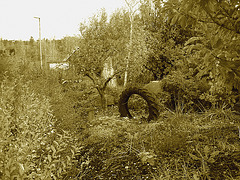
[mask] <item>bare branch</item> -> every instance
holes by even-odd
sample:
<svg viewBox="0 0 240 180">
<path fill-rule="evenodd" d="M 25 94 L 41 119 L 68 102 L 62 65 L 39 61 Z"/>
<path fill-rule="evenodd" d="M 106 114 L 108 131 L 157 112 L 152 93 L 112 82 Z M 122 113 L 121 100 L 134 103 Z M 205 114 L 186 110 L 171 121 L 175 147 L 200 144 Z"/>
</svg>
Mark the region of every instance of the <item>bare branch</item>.
<svg viewBox="0 0 240 180">
<path fill-rule="evenodd" d="M 136 1 L 134 4 L 130 4 L 128 0 L 125 0 L 125 1 L 127 5 L 127 6 L 132 8 L 136 6 L 139 2 L 140 1 Z"/>
<path fill-rule="evenodd" d="M 96 84 L 96 82 L 92 75 L 91 76 L 89 72 L 88 72 L 84 74 L 86 75 L 85 76 L 89 77 L 93 82 L 95 86 Z"/>
</svg>

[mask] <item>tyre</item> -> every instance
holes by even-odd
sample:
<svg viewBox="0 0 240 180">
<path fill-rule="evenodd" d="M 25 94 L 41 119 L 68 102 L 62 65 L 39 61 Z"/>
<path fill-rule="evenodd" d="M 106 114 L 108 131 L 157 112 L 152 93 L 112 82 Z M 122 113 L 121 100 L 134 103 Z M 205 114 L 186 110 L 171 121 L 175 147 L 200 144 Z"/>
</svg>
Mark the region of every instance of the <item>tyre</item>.
<svg viewBox="0 0 240 180">
<path fill-rule="evenodd" d="M 148 91 L 147 89 L 143 88 L 134 87 L 130 87 L 130 88 L 125 89 L 122 93 L 119 100 L 119 108 L 120 116 L 123 117 L 133 118 L 133 117 L 129 111 L 128 105 L 128 101 L 131 95 L 136 94 L 140 96 L 147 102 L 148 110 L 148 117 L 147 119 L 149 123 L 149 121 L 157 119 L 159 116 L 159 109 L 160 111 L 159 105 L 157 102 L 157 100 L 154 94 Z"/>
</svg>

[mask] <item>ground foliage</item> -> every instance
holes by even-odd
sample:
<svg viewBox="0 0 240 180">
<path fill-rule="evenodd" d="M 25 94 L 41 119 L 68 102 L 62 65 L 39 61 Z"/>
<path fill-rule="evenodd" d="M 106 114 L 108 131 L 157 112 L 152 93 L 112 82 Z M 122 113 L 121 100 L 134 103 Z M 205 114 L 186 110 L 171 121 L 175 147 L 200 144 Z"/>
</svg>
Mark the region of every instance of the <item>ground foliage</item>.
<svg viewBox="0 0 240 180">
<path fill-rule="evenodd" d="M 80 137 L 85 145 L 79 152 L 77 158 L 79 167 L 84 164 L 85 168 L 83 168 L 79 179 L 174 179 L 180 179 L 184 178 L 191 179 L 226 179 L 228 178 L 239 179 L 239 130 L 237 126 L 239 123 L 239 118 L 224 110 L 219 110 L 200 115 L 167 112 L 157 121 L 149 123 L 138 118 L 131 120 L 118 117 L 115 114 L 107 116 L 97 116 L 89 122 L 89 126 Z"/>
<path fill-rule="evenodd" d="M 85 93 L 78 90 L 86 83 L 64 85 L 52 79 L 52 75 L 47 78 L 42 78 L 38 73 L 38 82 L 34 83 L 22 77 L 16 81 L 5 79 L 2 84 L 1 99 L 1 116 L 3 120 L 1 131 L 3 136 L 1 143 L 1 179 L 11 178 L 40 179 L 69 179 L 73 178 L 80 179 L 184 179 L 239 179 L 239 151 L 240 147 L 239 136 L 239 116 L 235 115 L 230 109 L 223 108 L 213 108 L 201 114 L 197 113 L 186 113 L 179 108 L 175 111 L 163 111 L 158 120 L 148 123 L 140 114 L 145 113 L 138 108 L 137 103 L 133 101 L 130 107 L 138 115 L 134 119 L 120 118 L 116 106 L 110 106 L 106 112 L 100 111 L 95 103 L 96 109 L 93 109 L 93 115 L 89 114 L 83 106 L 79 107 L 77 111 L 66 111 L 62 109 L 73 109 L 76 104 L 76 92 Z M 36 83 L 42 86 L 55 82 L 55 88 L 50 91 L 36 88 Z M 86 92 L 85 96 L 94 97 L 94 95 Z M 61 108 L 57 108 L 60 102 Z M 87 101 L 82 99 L 81 103 Z"/>
<path fill-rule="evenodd" d="M 39 69 L 37 57 L 37 43 L 31 38 L 29 42 L 18 41 L 4 44 L 4 48 L 15 46 L 16 54 L 1 57 L 0 77 L 1 81 L 0 104 L 0 115 L 1 119 L 0 132 L 0 179 L 7 179 L 140 179 L 240 179 L 240 128 L 239 116 L 233 110 L 233 106 L 239 98 L 239 1 L 189 0 L 170 0 L 165 3 L 161 1 L 141 1 L 140 14 L 135 14 L 133 26 L 133 44 L 129 72 L 131 83 L 145 84 L 152 79 L 161 80 L 158 87 L 160 89 L 159 100 L 164 107 L 158 119 L 147 123 L 144 116 L 147 112 L 143 110 L 146 105 L 141 97 L 131 97 L 129 106 L 135 117 L 131 119 L 119 117 L 116 104 L 123 88 L 118 86 L 115 90 L 106 86 L 104 90 L 107 108 L 103 111 L 101 105 L 101 100 L 96 87 L 107 81 L 100 76 L 106 59 L 111 56 L 119 69 L 124 69 L 126 56 L 129 51 L 129 15 L 127 11 L 118 11 L 112 15 L 108 22 L 104 11 L 98 16 L 93 17 L 89 26 L 82 24 L 80 28 L 82 35 L 81 39 L 73 38 L 67 38 L 57 41 L 44 41 L 47 45 L 55 44 L 57 48 L 48 48 L 55 54 L 64 50 L 65 54 L 71 52 L 72 48 L 82 43 L 82 53 L 74 60 L 79 74 L 71 76 L 66 76 L 60 71 L 52 72 Z M 97 83 L 81 76 L 81 72 L 95 74 Z M 74 79 L 78 81 L 67 81 L 63 78 Z M 64 57 L 62 52 L 56 58 Z M 47 52 L 43 57 L 47 57 Z"/>
<path fill-rule="evenodd" d="M 52 113 L 50 102 L 48 98 L 41 94 L 38 94 L 31 89 L 31 81 L 25 81 L 23 76 L 22 77 L 12 80 L 5 79 L 1 84 L 1 147 L 1 179 L 48 179 L 60 177 L 62 173 L 66 172 L 66 168 L 71 166 L 71 157 L 75 150 L 73 145 L 74 140 L 68 136 L 69 133 L 65 131 L 56 130 L 55 123 L 56 119 Z"/>
</svg>

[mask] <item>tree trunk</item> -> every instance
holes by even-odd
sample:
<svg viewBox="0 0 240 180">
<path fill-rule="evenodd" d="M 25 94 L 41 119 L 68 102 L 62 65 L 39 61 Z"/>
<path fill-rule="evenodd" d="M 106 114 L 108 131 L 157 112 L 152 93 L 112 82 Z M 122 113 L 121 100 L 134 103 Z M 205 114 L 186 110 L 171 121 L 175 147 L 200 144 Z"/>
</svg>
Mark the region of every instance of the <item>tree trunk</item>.
<svg viewBox="0 0 240 180">
<path fill-rule="evenodd" d="M 128 74 L 129 62 L 131 58 L 132 48 L 133 32 L 133 27 L 134 15 L 135 11 L 133 11 L 133 9 L 136 4 L 134 5 L 130 5 L 127 0 L 124 1 L 127 3 L 127 4 L 129 8 L 130 13 L 129 18 L 130 16 L 130 34 L 129 43 L 128 56 L 126 60 L 126 67 L 124 81 L 124 87 L 126 87 L 128 79 Z"/>
<path fill-rule="evenodd" d="M 86 73 L 85 75 L 91 79 L 100 96 L 101 100 L 101 105 L 103 110 L 105 111 L 107 108 L 107 102 L 105 92 L 107 86 L 110 81 L 119 73 L 121 72 L 116 72 L 118 73 L 115 73 L 105 81 L 103 85 L 101 87 L 96 81 L 90 74 Z"/>
<path fill-rule="evenodd" d="M 105 111 L 107 108 L 107 103 L 106 99 L 105 92 L 100 92 L 102 93 L 99 92 L 101 99 L 101 105 L 103 110 Z"/>
<path fill-rule="evenodd" d="M 100 88 L 98 87 L 96 88 L 100 96 L 101 104 L 101 106 L 104 112 L 107 108 L 107 103 L 105 93 L 105 88 Z"/>
</svg>

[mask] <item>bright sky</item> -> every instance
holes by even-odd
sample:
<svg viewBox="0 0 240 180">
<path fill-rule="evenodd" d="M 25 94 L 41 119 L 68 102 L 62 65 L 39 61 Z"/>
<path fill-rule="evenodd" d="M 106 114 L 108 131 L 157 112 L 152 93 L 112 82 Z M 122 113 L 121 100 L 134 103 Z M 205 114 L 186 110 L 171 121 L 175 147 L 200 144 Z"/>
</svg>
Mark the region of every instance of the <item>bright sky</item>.
<svg viewBox="0 0 240 180">
<path fill-rule="evenodd" d="M 78 28 L 80 23 L 97 13 L 101 8 L 105 8 L 109 16 L 113 12 L 118 8 L 125 6 L 125 0 L 0 0 L 0 38 L 4 39 L 13 40 L 29 40 L 32 35 L 35 40 L 39 39 L 38 32 L 38 20 L 33 17 L 41 17 L 41 26 L 42 38 L 54 39 L 59 39 L 65 36 L 71 36 L 79 34 Z"/>
</svg>

